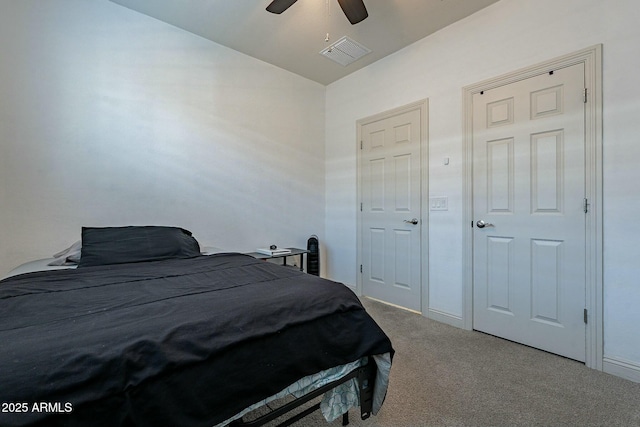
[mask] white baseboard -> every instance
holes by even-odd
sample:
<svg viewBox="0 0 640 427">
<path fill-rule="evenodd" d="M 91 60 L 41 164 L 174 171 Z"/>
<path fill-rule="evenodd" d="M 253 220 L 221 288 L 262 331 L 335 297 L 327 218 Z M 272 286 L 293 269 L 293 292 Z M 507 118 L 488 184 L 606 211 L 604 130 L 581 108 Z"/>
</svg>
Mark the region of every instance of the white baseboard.
<svg viewBox="0 0 640 427">
<path fill-rule="evenodd" d="M 382 304 L 383 304 L 400 309 L 417 314 L 421 314 L 419 311 L 413 310 L 402 306 L 387 302 L 386 301 L 371 297 L 367 296 L 363 297 Z"/>
<path fill-rule="evenodd" d="M 603 358 L 603 371 L 610 374 L 630 380 L 636 382 L 640 382 L 640 365 L 636 363 L 618 358 L 606 357 Z"/>
<path fill-rule="evenodd" d="M 462 317 L 441 311 L 433 309 L 428 309 L 426 317 L 433 320 L 453 326 L 459 328 L 464 329 L 464 323 Z"/>
</svg>

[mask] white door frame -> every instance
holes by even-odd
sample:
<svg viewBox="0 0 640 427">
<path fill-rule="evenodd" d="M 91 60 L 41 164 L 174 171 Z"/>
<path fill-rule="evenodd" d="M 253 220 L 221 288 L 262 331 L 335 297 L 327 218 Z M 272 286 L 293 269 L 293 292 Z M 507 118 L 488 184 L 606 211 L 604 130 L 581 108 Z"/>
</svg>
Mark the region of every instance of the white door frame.
<svg viewBox="0 0 640 427">
<path fill-rule="evenodd" d="M 586 366 L 599 370 L 603 370 L 603 245 L 602 190 L 602 45 L 596 45 L 586 49 L 484 81 L 463 88 L 463 239 L 463 318 L 464 328 L 469 330 L 473 329 L 473 231 L 471 224 L 474 219 L 473 204 L 473 112 L 472 97 L 476 93 L 522 80 L 560 68 L 584 62 L 585 72 L 585 82 L 588 100 L 585 106 L 585 190 L 589 205 L 589 214 L 586 219 L 586 307 L 588 311 L 588 320 L 586 328 Z"/>
<path fill-rule="evenodd" d="M 419 110 L 421 124 L 420 149 L 421 157 L 420 161 L 421 201 L 420 211 L 421 237 L 421 266 L 420 270 L 421 276 L 421 312 L 426 315 L 428 306 L 428 225 L 428 204 L 424 202 L 428 197 L 428 98 L 413 103 L 357 120 L 357 139 L 356 143 L 357 157 L 356 167 L 357 179 L 357 222 L 356 226 L 357 234 L 357 273 L 356 294 L 361 296 L 363 291 L 361 270 L 362 260 L 362 235 L 361 231 L 362 221 L 362 215 L 361 208 L 363 200 L 362 193 L 362 176 L 361 164 L 362 152 L 361 147 L 363 126 L 368 123 L 380 120 L 413 110 Z"/>
</svg>

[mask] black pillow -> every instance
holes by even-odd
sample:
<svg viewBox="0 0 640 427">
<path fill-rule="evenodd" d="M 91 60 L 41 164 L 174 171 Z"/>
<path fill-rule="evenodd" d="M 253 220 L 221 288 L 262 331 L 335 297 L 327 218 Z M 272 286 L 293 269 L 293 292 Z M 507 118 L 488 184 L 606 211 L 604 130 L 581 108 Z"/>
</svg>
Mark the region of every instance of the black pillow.
<svg viewBox="0 0 640 427">
<path fill-rule="evenodd" d="M 188 258 L 200 255 L 200 246 L 190 231 L 176 227 L 154 226 L 128 226 L 124 227 L 82 227 L 82 247 L 79 267 L 161 260 L 175 258 Z"/>
</svg>

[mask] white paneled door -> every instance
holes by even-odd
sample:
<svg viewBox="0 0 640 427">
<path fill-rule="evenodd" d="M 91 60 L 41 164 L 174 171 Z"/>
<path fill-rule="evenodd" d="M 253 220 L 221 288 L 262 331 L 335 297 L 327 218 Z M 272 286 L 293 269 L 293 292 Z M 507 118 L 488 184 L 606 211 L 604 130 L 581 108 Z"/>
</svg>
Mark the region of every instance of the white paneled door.
<svg viewBox="0 0 640 427">
<path fill-rule="evenodd" d="M 473 328 L 478 330 L 581 361 L 585 360 L 586 327 L 584 321 L 586 298 L 586 245 L 584 64 L 579 64 L 475 94 L 473 98 L 473 288 Z"/>
<path fill-rule="evenodd" d="M 361 175 L 361 273 L 363 294 L 381 300 L 417 311 L 421 310 L 421 270 L 420 265 L 421 253 L 421 174 L 420 170 L 421 128 L 421 114 L 419 108 L 374 120 L 363 124 L 360 131 L 361 141 L 360 171 Z"/>
</svg>

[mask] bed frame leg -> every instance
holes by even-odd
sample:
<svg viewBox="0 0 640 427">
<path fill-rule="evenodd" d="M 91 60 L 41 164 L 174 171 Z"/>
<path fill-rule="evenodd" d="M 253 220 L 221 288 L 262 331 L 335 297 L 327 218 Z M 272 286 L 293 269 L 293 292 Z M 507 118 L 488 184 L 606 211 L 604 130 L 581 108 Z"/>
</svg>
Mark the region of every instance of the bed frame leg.
<svg viewBox="0 0 640 427">
<path fill-rule="evenodd" d="M 350 413 L 346 412 L 343 414 L 342 421 L 342 426 L 346 426 L 349 425 L 349 414 Z"/>
<path fill-rule="evenodd" d="M 372 357 L 369 357 L 369 363 L 360 369 L 358 377 L 360 396 L 360 401 L 361 419 L 364 420 L 370 417 L 373 407 L 373 402 L 374 386 L 377 373 L 377 366 Z"/>
</svg>

